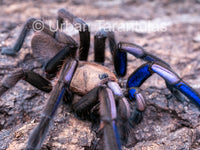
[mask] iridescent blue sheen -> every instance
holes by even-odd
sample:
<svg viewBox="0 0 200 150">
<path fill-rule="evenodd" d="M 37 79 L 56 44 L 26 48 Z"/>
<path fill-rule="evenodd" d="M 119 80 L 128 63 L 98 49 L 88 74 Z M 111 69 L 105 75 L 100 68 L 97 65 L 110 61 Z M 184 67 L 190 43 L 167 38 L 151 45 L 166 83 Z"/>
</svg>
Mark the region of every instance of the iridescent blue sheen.
<svg viewBox="0 0 200 150">
<path fill-rule="evenodd" d="M 57 100 L 53 110 L 50 116 L 51 117 L 53 117 L 54 114 L 57 109 L 59 104 L 62 99 L 65 92 L 65 88 L 63 87 L 61 92 Z"/>
<path fill-rule="evenodd" d="M 122 52 L 118 51 L 117 55 L 118 67 L 117 65 L 120 75 L 118 76 L 124 76 L 126 73 L 126 69 L 127 65 L 126 67 L 127 62 L 127 58 L 125 57 L 127 57 L 125 52 Z"/>
<path fill-rule="evenodd" d="M 130 100 L 134 100 L 135 98 L 136 89 L 130 89 L 128 92 L 129 98 Z"/>
<path fill-rule="evenodd" d="M 112 121 L 112 124 L 115 135 L 115 138 L 117 142 L 119 150 L 121 150 L 121 145 L 120 138 L 117 126 L 115 121 Z"/>
<path fill-rule="evenodd" d="M 157 60 L 151 56 L 147 55 L 143 58 L 145 61 L 154 62 Z"/>
<path fill-rule="evenodd" d="M 196 104 L 200 107 L 200 95 L 198 93 L 185 83 L 181 81 L 181 82 L 178 83 L 174 85 L 176 89 L 177 88 L 179 90 L 186 96 Z"/>
<path fill-rule="evenodd" d="M 127 86 L 128 88 L 135 87 L 140 87 L 142 83 L 152 75 L 150 71 L 149 70 L 149 66 L 150 68 L 149 64 L 148 64 L 141 66 L 141 67 L 131 74 L 127 82 Z"/>
</svg>

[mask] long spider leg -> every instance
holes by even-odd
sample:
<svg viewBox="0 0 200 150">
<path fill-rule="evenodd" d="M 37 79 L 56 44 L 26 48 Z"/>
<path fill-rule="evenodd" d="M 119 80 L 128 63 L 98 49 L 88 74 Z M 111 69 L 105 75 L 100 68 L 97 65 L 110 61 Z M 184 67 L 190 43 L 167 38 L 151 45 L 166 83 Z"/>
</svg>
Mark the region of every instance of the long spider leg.
<svg viewBox="0 0 200 150">
<path fill-rule="evenodd" d="M 31 19 L 28 19 L 26 23 L 24 25 L 18 38 L 16 42 L 12 48 L 8 48 L 6 47 L 2 48 L 1 53 L 2 54 L 10 55 L 14 55 L 20 50 L 27 35 L 31 29 L 33 29 L 36 22 L 39 21 L 41 22 L 42 21 L 34 18 L 29 18 Z M 55 36 L 55 31 L 52 31 L 50 28 L 47 24 L 43 24 L 39 23 L 37 24 L 37 28 L 42 28 L 42 32 L 43 32 L 53 37 Z"/>
<path fill-rule="evenodd" d="M 126 73 L 127 59 L 126 53 L 129 53 L 136 57 L 148 62 L 160 62 L 169 67 L 170 67 L 170 65 L 161 59 L 145 51 L 142 47 L 138 45 L 133 43 L 119 42 L 117 47 L 114 51 L 114 64 L 117 75 L 121 77 L 125 76 Z"/>
<path fill-rule="evenodd" d="M 138 45 L 133 43 L 119 42 L 118 46 L 121 51 L 124 51 L 129 53 L 133 55 L 137 58 L 139 58 L 145 61 L 150 62 L 160 62 L 164 64 L 169 67 L 171 66 L 166 62 L 156 56 L 153 55 L 145 51 L 143 47 L 142 49 L 142 47 Z"/>
<path fill-rule="evenodd" d="M 119 48 L 115 48 L 114 52 L 113 53 L 113 57 L 114 67 L 116 72 L 119 77 L 122 77 L 126 75 L 127 67 L 127 53 L 123 51 L 122 52 Z"/>
<path fill-rule="evenodd" d="M 49 74 L 54 74 L 59 70 L 62 65 L 64 60 L 68 57 L 73 56 L 71 57 L 75 57 L 76 52 L 77 48 L 76 46 L 72 47 L 73 46 L 69 47 L 71 46 L 67 46 L 59 52 L 44 65 L 43 68 L 44 71 Z"/>
<path fill-rule="evenodd" d="M 198 92 L 196 91 L 181 79 L 172 69 L 166 68 L 163 66 L 159 64 L 153 64 L 151 67 L 152 71 L 153 71 L 163 78 L 165 79 L 165 80 L 168 84 L 168 85 L 177 89 L 183 93 L 187 98 L 191 100 L 200 108 L 200 96 Z"/>
<path fill-rule="evenodd" d="M 124 95 L 124 94 L 117 82 L 113 82 L 111 81 L 107 83 L 108 87 L 112 90 L 116 100 L 117 104 L 117 114 L 118 112 L 117 122 L 119 129 L 120 134 L 120 138 L 123 144 L 127 143 L 127 142 L 129 135 L 129 119 L 131 116 L 131 110 L 129 101 L 128 101 Z"/>
<path fill-rule="evenodd" d="M 69 94 L 66 89 L 67 88 L 68 89 L 72 78 L 77 66 L 77 61 L 71 59 L 66 61 L 62 68 L 58 81 L 54 87 L 51 93 L 51 95 L 49 99 L 42 115 L 40 123 L 39 123 L 31 134 L 26 148 L 28 150 L 32 150 L 39 149 L 45 138 L 50 125 L 53 118 L 63 97 L 64 93 Z"/>
<path fill-rule="evenodd" d="M 193 101 L 196 105 L 200 107 L 200 96 L 193 88 L 188 85 L 169 67 L 168 67 L 164 64 L 158 62 L 156 63 L 147 63 L 138 68 L 137 70 L 132 73 L 128 79 L 127 84 L 127 88 L 136 87 L 140 87 L 146 79 L 148 79 L 153 73 L 157 73 L 160 76 L 167 82 L 168 86 L 172 87 L 178 90 L 183 94 L 189 99 Z M 136 90 L 129 90 L 129 95 L 134 95 L 135 91 Z"/>
<path fill-rule="evenodd" d="M 90 44 L 90 35 L 89 26 L 81 19 L 75 16 L 68 11 L 64 9 L 60 9 L 58 12 L 58 23 L 60 28 L 63 22 L 65 18 L 66 19 L 75 27 L 75 28 L 79 30 L 80 41 L 79 54 L 79 60 L 84 60 L 86 61 L 88 57 L 88 55 Z"/>
<path fill-rule="evenodd" d="M 101 123 L 100 128 L 104 129 L 103 130 L 104 136 L 105 149 L 108 150 L 114 149 L 116 150 L 120 150 L 121 148 L 120 135 L 119 137 L 118 128 L 116 123 L 117 115 L 117 111 L 114 97 L 112 91 L 108 88 L 104 87 L 100 87 L 98 93 L 98 97 L 100 101 L 100 111 Z"/>
<path fill-rule="evenodd" d="M 52 109 L 54 110 L 47 116 L 44 114 L 45 115 L 41 117 L 41 121 L 40 122 L 36 127 L 31 135 L 30 135 L 26 149 L 27 150 L 38 150 L 41 146 L 47 133 L 53 116 L 60 102 L 63 97 L 63 96 L 65 93 L 65 88 L 60 86 L 56 86 L 54 87 L 61 88 L 62 88 L 62 90 L 58 90 L 58 89 L 51 91 L 53 92 L 57 92 L 55 93 L 54 93 L 53 98 L 57 97 L 56 98 L 56 103 L 54 104 L 55 106 L 56 107 Z M 52 100 L 50 96 L 49 102 L 51 100 Z"/>
<path fill-rule="evenodd" d="M 110 31 L 107 31 L 103 29 L 102 29 L 96 33 L 94 37 L 94 52 L 95 50 L 94 58 L 95 62 L 102 64 L 104 64 L 105 58 L 105 43 L 107 37 L 109 41 L 109 45 L 111 53 L 113 53 L 116 46 L 115 35 L 114 37 L 114 32 Z"/>
<path fill-rule="evenodd" d="M 126 120 L 130 117 L 130 108 L 129 103 L 123 94 L 123 93 L 119 85 L 118 84 L 118 83 L 110 81 L 110 82 L 107 83 L 108 87 L 112 90 L 115 96 L 118 101 L 118 112 L 121 119 Z"/>
<path fill-rule="evenodd" d="M 41 90 L 45 92 L 50 92 L 52 88 L 51 83 L 47 80 L 38 74 L 32 71 L 21 69 L 17 71 L 10 74 L 4 78 L 3 79 L 1 84 L 0 85 L 0 96 L 4 93 L 9 89 L 13 87 L 18 81 L 22 79 L 28 82 L 32 85 Z"/>
</svg>

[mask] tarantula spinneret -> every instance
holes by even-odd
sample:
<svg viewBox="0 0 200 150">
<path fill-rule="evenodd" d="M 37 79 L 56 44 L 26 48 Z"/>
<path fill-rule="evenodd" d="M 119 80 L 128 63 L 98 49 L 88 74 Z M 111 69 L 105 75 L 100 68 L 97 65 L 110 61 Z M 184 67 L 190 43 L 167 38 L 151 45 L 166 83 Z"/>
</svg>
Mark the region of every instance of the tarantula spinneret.
<svg viewBox="0 0 200 150">
<path fill-rule="evenodd" d="M 73 110 L 79 114 L 83 112 L 88 111 L 92 113 L 97 110 L 100 116 L 100 123 L 99 127 L 103 133 L 104 139 L 104 148 L 108 150 L 115 149 L 121 149 L 121 141 L 124 145 L 126 141 L 127 132 L 124 132 L 126 128 L 131 127 L 138 123 L 142 120 L 142 113 L 145 109 L 145 100 L 139 87 L 154 73 L 156 73 L 164 79 L 168 88 L 177 99 L 183 99 L 182 95 L 184 95 L 200 107 L 200 95 L 179 77 L 166 62 L 147 52 L 141 47 L 135 44 L 120 42 L 117 45 L 113 32 L 102 30 L 96 33 L 94 40 L 95 63 L 87 62 L 88 53 L 90 44 L 90 34 L 88 25 L 82 20 L 64 9 L 60 9 L 58 12 L 58 17 L 59 27 L 66 18 L 73 25 L 80 24 L 81 28 L 79 31 L 80 38 L 79 55 L 79 61 L 76 57 L 76 51 L 79 45 L 71 37 L 60 31 L 52 31 L 48 25 L 44 23 L 44 29 L 40 32 L 36 33 L 32 39 L 31 46 L 34 57 L 43 63 L 43 68 L 47 75 L 59 73 L 57 83 L 52 87 L 51 82 L 33 71 L 22 69 L 7 76 L 1 81 L 0 88 L 0 96 L 15 85 L 18 81 L 22 79 L 28 82 L 37 88 L 45 92 L 51 92 L 40 122 L 30 135 L 26 149 L 39 149 L 43 142 L 51 122 L 64 95 L 67 95 L 67 101 L 71 101 Z M 141 66 L 130 75 L 127 82 L 126 94 L 124 94 L 120 86 L 119 86 L 117 77 L 122 77 L 126 75 L 127 61 L 127 52 L 138 58 L 145 60 L 147 63 Z M 11 55 L 15 55 L 21 48 L 28 32 L 33 28 L 33 23 L 37 20 L 31 17 L 25 24 L 16 43 L 13 48 L 3 48 L 1 52 L 2 54 Z M 108 37 L 111 53 L 113 58 L 116 75 L 110 71 L 107 67 L 103 66 L 105 54 L 105 42 Z M 137 102 L 136 110 L 132 110 L 130 104 L 134 101 Z M 74 94 L 82 96 L 79 100 L 73 98 Z"/>
</svg>

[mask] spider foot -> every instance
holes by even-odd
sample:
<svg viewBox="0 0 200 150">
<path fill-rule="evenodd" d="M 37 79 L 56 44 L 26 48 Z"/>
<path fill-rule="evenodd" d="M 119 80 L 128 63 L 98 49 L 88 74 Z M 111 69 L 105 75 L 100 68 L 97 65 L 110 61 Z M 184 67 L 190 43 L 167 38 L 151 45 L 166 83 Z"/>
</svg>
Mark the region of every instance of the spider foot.
<svg viewBox="0 0 200 150">
<path fill-rule="evenodd" d="M 135 124 L 139 124 L 143 118 L 142 111 L 140 111 L 136 109 L 131 115 L 129 119 L 129 125 L 132 127 L 134 127 Z"/>
<path fill-rule="evenodd" d="M 118 124 L 120 136 L 120 138 L 122 145 L 126 145 L 128 141 L 128 138 L 130 134 L 132 127 L 133 126 L 130 126 L 128 121 L 126 121 L 118 119 Z"/>
<path fill-rule="evenodd" d="M 166 84 L 167 88 L 171 91 L 172 95 L 178 100 L 183 103 L 188 100 L 186 98 L 177 88 L 176 90 L 173 86 L 169 85 L 166 81 Z"/>
<path fill-rule="evenodd" d="M 143 118 L 142 112 L 144 111 L 146 106 L 144 94 L 139 88 L 131 87 L 128 92 L 129 98 L 131 101 L 135 101 L 136 100 L 137 105 L 135 110 L 132 111 L 130 116 L 128 120 L 130 126 L 133 127 L 134 127 L 135 124 L 139 124 Z"/>
<path fill-rule="evenodd" d="M 12 49 L 14 48 L 11 48 L 3 47 L 1 51 L 2 56 L 3 55 L 7 55 L 14 56 L 16 55 L 16 51 L 14 50 Z"/>
</svg>

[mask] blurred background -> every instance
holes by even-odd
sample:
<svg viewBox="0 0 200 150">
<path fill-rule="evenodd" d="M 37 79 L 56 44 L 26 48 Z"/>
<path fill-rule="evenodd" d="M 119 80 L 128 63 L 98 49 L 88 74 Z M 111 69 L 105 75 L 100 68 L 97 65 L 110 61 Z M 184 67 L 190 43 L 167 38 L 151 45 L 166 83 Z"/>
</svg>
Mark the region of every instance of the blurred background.
<svg viewBox="0 0 200 150">
<path fill-rule="evenodd" d="M 70 0 L 66 1 L 62 0 L 0 0 L 0 48 L 13 45 L 21 30 L 24 23 L 28 18 L 32 17 L 40 19 L 47 23 L 51 23 L 56 28 L 57 9 L 64 8 L 82 19 L 90 25 L 91 29 L 91 41 L 89 61 L 93 61 L 94 34 L 101 28 L 108 28 L 113 27 L 117 42 L 122 41 L 134 43 L 144 47 L 145 50 L 159 57 L 169 63 L 175 72 L 200 93 L 200 0 L 103 0 Z M 182 102 L 176 100 L 166 88 L 164 81 L 159 77 L 154 75 L 141 87 L 145 91 L 147 102 L 147 108 L 144 114 L 143 121 L 133 129 L 131 129 L 127 144 L 123 149 L 162 150 L 181 150 L 200 149 L 200 131 L 199 122 L 200 112 L 198 108 L 188 101 Z M 38 121 L 48 95 L 41 92 L 24 81 L 20 81 L 16 86 L 3 96 L 0 100 L 0 149 L 23 149 L 29 134 Z M 67 105 L 62 105 L 55 118 L 54 125 L 43 146 L 42 149 L 92 149 L 99 139 L 97 138 L 95 133 L 91 131 L 91 122 L 78 120 L 71 112 Z M 40 68 L 41 64 L 32 57 L 32 51 L 30 47 L 30 42 L 33 32 L 26 40 L 20 52 L 14 57 L 0 55 L 0 80 L 9 73 L 14 71 L 18 68 L 32 69 L 36 72 L 43 74 Z M 128 55 L 129 62 L 128 71 L 125 80 L 138 67 L 145 62 Z M 106 60 L 105 65 L 113 71 L 113 63 L 107 43 L 106 50 Z M 70 25 L 63 31 L 70 35 L 78 42 L 79 38 L 78 33 L 70 30 Z"/>
</svg>

